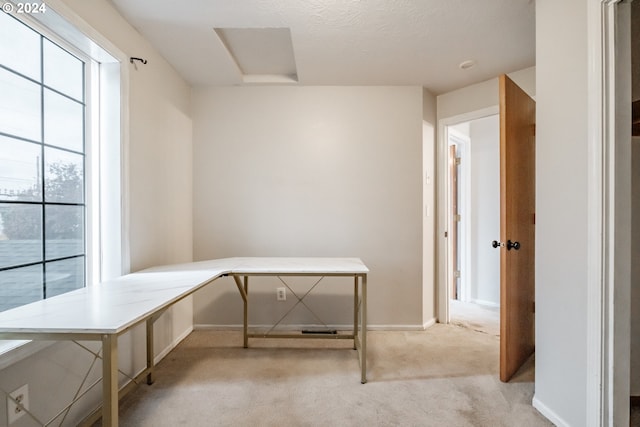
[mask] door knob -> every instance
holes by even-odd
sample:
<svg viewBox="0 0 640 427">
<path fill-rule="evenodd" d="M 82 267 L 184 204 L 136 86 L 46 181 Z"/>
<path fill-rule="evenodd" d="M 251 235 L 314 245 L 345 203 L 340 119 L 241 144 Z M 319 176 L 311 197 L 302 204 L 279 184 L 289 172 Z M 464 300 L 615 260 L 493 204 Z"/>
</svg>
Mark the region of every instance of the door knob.
<svg viewBox="0 0 640 427">
<path fill-rule="evenodd" d="M 498 241 L 494 240 L 491 244 L 493 248 L 498 248 L 503 246 L 507 246 L 507 250 L 516 249 L 514 250 L 519 250 L 520 248 L 520 243 L 516 241 L 514 243 L 510 240 L 507 241 L 506 245 Z"/>
<path fill-rule="evenodd" d="M 520 248 L 520 243 L 516 241 L 514 242 L 513 242 L 510 240 L 508 240 L 507 243 L 506 248 L 507 246 L 507 250 L 516 249 L 514 250 L 519 250 Z"/>
</svg>

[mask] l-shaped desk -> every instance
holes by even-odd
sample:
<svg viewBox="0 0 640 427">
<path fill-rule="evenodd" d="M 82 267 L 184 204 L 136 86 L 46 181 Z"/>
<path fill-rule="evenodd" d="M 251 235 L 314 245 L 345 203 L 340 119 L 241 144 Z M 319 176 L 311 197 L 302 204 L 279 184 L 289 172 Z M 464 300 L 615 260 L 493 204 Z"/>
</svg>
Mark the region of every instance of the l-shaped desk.
<svg viewBox="0 0 640 427">
<path fill-rule="evenodd" d="M 154 360 L 153 347 L 153 324 L 169 307 L 220 277 L 233 276 L 244 303 L 244 346 L 248 346 L 248 337 L 257 335 L 248 335 L 248 276 L 337 276 L 354 278 L 354 325 L 353 334 L 340 337 L 352 338 L 359 355 L 362 384 L 366 382 L 367 275 L 369 270 L 359 258 L 273 258 L 251 257 L 247 258 L 230 258 L 158 267 L 148 269 L 47 299 L 36 302 L 0 313 L 0 340 L 18 339 L 60 341 L 102 341 L 102 387 L 103 391 L 102 422 L 103 426 L 117 426 L 119 390 L 118 383 L 118 337 L 140 323 L 146 322 L 147 340 L 147 368 L 137 377 L 146 376 L 149 384 L 153 381 Z M 301 337 L 314 337 L 312 333 Z"/>
</svg>

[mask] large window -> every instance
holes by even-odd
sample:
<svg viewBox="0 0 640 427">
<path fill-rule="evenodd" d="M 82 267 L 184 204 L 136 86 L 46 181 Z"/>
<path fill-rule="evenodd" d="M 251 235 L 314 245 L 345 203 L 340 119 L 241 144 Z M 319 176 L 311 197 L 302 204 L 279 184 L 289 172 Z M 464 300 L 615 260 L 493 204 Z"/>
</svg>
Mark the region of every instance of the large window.
<svg viewBox="0 0 640 427">
<path fill-rule="evenodd" d="M 0 130 L 0 311 L 50 297 L 85 286 L 87 258 L 86 228 L 87 208 L 85 201 L 85 174 L 87 170 L 85 132 L 87 72 L 90 66 L 76 54 L 45 37 L 3 11 L 0 15 Z"/>
</svg>

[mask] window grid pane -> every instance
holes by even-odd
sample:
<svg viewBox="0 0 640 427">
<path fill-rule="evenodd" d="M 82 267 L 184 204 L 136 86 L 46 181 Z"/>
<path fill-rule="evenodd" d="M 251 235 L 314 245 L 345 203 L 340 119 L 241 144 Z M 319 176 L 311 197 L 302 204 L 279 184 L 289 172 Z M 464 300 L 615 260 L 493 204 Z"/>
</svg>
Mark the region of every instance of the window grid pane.
<svg viewBox="0 0 640 427">
<path fill-rule="evenodd" d="M 45 192 L 44 197 L 46 202 L 81 204 L 84 200 L 84 156 L 82 155 L 53 148 L 45 147 L 45 179 L 44 184 Z"/>
<path fill-rule="evenodd" d="M 43 49 L 43 76 L 44 84 L 68 96 L 77 100 L 82 101 L 83 97 L 83 62 L 60 47 L 46 39 L 45 38 Z"/>
<path fill-rule="evenodd" d="M 50 297 L 78 289 L 84 287 L 85 277 L 85 257 L 76 257 L 59 261 L 45 263 L 45 276 L 46 286 L 44 291 L 45 297 Z"/>
<path fill-rule="evenodd" d="M 14 267 L 43 261 L 42 218 L 42 207 L 38 204 L 4 203 L 0 203 L 0 219 L 2 222 L 2 232 L 0 235 L 0 268 Z"/>
<path fill-rule="evenodd" d="M 8 33 L 6 39 L 12 39 L 12 35 L 25 38 L 25 63 L 19 62 L 0 47 L 0 127 L 0 311 L 64 293 L 85 286 L 85 224 L 86 208 L 84 202 L 85 185 L 84 122 L 85 111 L 84 94 L 84 62 L 5 13 L 0 11 L 0 23 L 10 23 L 0 28 L 0 34 Z M 36 62 L 37 72 L 32 71 Z M 34 33 L 38 41 L 32 39 Z"/>
<path fill-rule="evenodd" d="M 41 61 L 40 48 L 41 38 L 39 34 L 25 25 L 5 13 L 0 13 L 0 40 L 11 42 L 0 43 L 0 64 L 16 72 L 35 80 L 40 81 L 41 69 Z"/>
<path fill-rule="evenodd" d="M 84 130 L 84 106 L 80 103 L 50 90 L 45 88 L 44 95 L 44 144 L 51 145 L 79 152 L 83 152 Z"/>
<path fill-rule="evenodd" d="M 49 260 L 81 255 L 84 253 L 84 223 L 83 218 L 84 210 L 84 206 L 53 205 L 45 204 L 45 258 Z"/>
<path fill-rule="evenodd" d="M 0 311 L 2 311 L 42 299 L 44 290 L 42 285 L 43 281 L 43 265 L 39 264 L 32 266 L 19 268 L 8 270 L 0 271 Z"/>
<path fill-rule="evenodd" d="M 38 144 L 12 138 L 0 136 L 0 202 L 5 201 L 40 201 L 42 196 L 41 189 L 42 180 L 41 177 L 41 163 L 42 147 Z"/>
<path fill-rule="evenodd" d="M 0 112 L 0 132 L 9 135 L 34 141 L 41 142 L 42 117 L 41 116 L 41 86 L 37 83 L 31 81 L 19 75 L 4 69 L 0 68 Z"/>
</svg>

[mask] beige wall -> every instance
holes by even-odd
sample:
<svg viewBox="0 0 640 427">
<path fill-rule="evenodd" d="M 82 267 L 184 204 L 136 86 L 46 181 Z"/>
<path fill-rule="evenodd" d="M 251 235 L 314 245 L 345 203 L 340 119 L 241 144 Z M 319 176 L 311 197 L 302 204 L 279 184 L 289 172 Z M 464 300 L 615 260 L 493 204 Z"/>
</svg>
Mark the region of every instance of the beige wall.
<svg viewBox="0 0 640 427">
<path fill-rule="evenodd" d="M 558 425 L 586 426 L 587 320 L 587 214 L 588 210 L 587 141 L 587 72 L 587 1 L 571 0 L 560 2 L 546 0 L 536 2 L 536 93 L 537 109 L 536 142 L 536 378 L 534 405 Z"/>
<path fill-rule="evenodd" d="M 369 321 L 374 326 L 421 328 L 424 323 L 422 289 L 423 105 L 422 89 L 418 87 L 279 87 L 273 86 L 193 89 L 194 147 L 194 254 L 196 260 L 233 256 L 359 256 L 371 269 L 369 280 Z M 240 324 L 241 320 L 240 299 L 232 281 L 202 290 L 195 299 L 194 323 L 210 325 Z M 349 324 L 351 286 L 331 285 L 320 288 L 309 304 L 325 299 L 332 301 L 324 321 L 334 324 Z M 262 299 L 260 312 L 254 311 L 250 323 L 267 323 L 277 317 L 285 303 L 276 303 L 275 292 L 278 282 L 254 279 L 254 297 Z M 295 324 L 315 321 L 303 314 L 293 313 L 290 321 Z"/>
<path fill-rule="evenodd" d="M 425 89 L 423 93 L 423 128 L 422 132 L 423 144 L 423 173 L 422 177 L 423 189 L 423 283 L 423 323 L 427 326 L 436 320 L 437 315 L 436 296 L 436 279 L 437 269 L 435 260 L 436 216 L 437 209 L 436 202 L 436 164 L 437 118 L 437 98 Z"/>
<path fill-rule="evenodd" d="M 84 21 L 125 54 L 142 57 L 148 60 L 147 66 L 138 66 L 138 72 L 126 61 L 123 66 L 130 68 L 128 116 L 129 143 L 126 158 L 128 180 L 128 229 L 125 237 L 130 247 L 130 258 L 127 263 L 133 271 L 153 265 L 187 261 L 192 260 L 192 186 L 191 181 L 192 159 L 192 129 L 190 109 L 190 88 L 168 64 L 117 12 L 107 0 L 52 0 L 48 5 L 76 23 Z M 31 410 L 45 422 L 69 402 L 92 363 L 92 356 L 71 344 L 63 343 L 52 346 L 0 371 L 0 388 L 10 391 L 25 383 L 29 384 Z M 192 303 L 186 300 L 168 311 L 157 323 L 156 354 L 164 353 L 192 327 Z M 135 373 L 145 365 L 144 330 L 136 329 L 119 340 L 120 363 L 125 372 Z M 75 406 L 65 424 L 72 425 L 100 400 L 100 387 L 96 387 L 96 393 L 91 393 Z M 93 369 L 90 379 L 95 379 L 101 373 L 99 360 Z M 4 424 L 6 405 L 0 406 L 0 425 Z M 33 425 L 26 416 L 14 425 Z"/>
<path fill-rule="evenodd" d="M 438 120 L 449 118 L 499 105 L 499 96 L 498 77 L 437 96 L 437 112 Z M 535 67 L 531 67 L 525 69 L 506 74 L 530 96 L 535 99 L 536 87 Z"/>
</svg>

